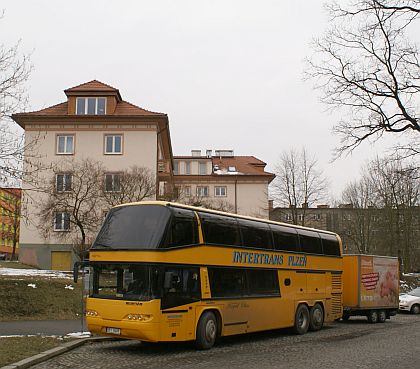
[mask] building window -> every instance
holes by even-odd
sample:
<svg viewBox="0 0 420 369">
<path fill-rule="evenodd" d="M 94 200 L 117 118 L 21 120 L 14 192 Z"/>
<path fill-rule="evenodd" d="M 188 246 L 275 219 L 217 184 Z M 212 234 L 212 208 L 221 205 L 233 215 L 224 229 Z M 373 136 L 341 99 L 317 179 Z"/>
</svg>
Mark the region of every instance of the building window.
<svg viewBox="0 0 420 369">
<path fill-rule="evenodd" d="M 202 175 L 206 175 L 207 173 L 207 163 L 199 163 L 199 174 Z"/>
<path fill-rule="evenodd" d="M 290 215 L 289 213 L 285 215 L 285 220 L 288 221 L 292 221 L 292 218 L 291 213 Z"/>
<path fill-rule="evenodd" d="M 66 212 L 56 212 L 55 215 L 54 227 L 54 231 L 69 231 L 70 229 L 70 214 Z"/>
<path fill-rule="evenodd" d="M 225 186 L 215 186 L 215 197 L 226 197 L 227 195 L 227 187 Z"/>
<path fill-rule="evenodd" d="M 209 187 L 207 186 L 197 186 L 196 189 L 196 195 L 199 197 L 208 197 L 209 191 Z"/>
<path fill-rule="evenodd" d="M 298 220 L 301 221 L 303 221 L 303 214 L 299 214 L 298 216 Z"/>
<path fill-rule="evenodd" d="M 173 171 L 174 169 L 174 174 L 177 175 L 179 174 L 179 162 L 174 162 L 174 166 Z"/>
<path fill-rule="evenodd" d="M 105 135 L 105 154 L 122 154 L 122 135 Z"/>
<path fill-rule="evenodd" d="M 65 173 L 61 174 L 56 174 L 56 192 L 66 192 L 71 191 L 71 189 L 72 175 L 68 173 Z"/>
<path fill-rule="evenodd" d="M 80 97 L 76 99 L 76 115 L 102 115 L 106 114 L 106 97 L 86 97 L 80 98 Z"/>
<path fill-rule="evenodd" d="M 105 174 L 105 192 L 119 192 L 120 190 L 120 174 L 116 173 L 107 173 L 109 174 Z"/>
<path fill-rule="evenodd" d="M 321 214 L 313 214 L 313 220 L 321 220 Z"/>
<path fill-rule="evenodd" d="M 185 161 L 185 174 L 190 175 L 191 173 L 191 164 L 188 160 L 186 163 Z"/>
<path fill-rule="evenodd" d="M 191 196 L 191 187 L 189 186 L 184 186 L 183 189 L 184 196 L 189 197 Z"/>
<path fill-rule="evenodd" d="M 74 135 L 57 135 L 57 148 L 56 153 L 58 154 L 65 155 L 69 155 L 74 154 Z"/>
</svg>

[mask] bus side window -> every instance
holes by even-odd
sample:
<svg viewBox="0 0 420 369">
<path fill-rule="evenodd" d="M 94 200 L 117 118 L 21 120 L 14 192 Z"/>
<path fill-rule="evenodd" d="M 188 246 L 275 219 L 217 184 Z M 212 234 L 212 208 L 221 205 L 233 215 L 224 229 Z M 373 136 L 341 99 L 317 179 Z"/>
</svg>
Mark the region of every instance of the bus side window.
<svg viewBox="0 0 420 369">
<path fill-rule="evenodd" d="M 321 239 L 318 233 L 316 232 L 305 230 L 299 229 L 298 231 L 300 243 L 301 248 L 302 252 L 316 254 L 321 254 L 323 253 Z"/>
<path fill-rule="evenodd" d="M 298 235 L 295 229 L 291 228 L 284 227 L 280 225 L 270 224 L 270 227 L 272 231 L 274 244 L 274 248 L 277 250 L 286 251 L 299 251 Z"/>
<path fill-rule="evenodd" d="M 238 221 L 242 237 L 243 247 L 251 247 L 265 249 L 273 249 L 271 232 L 268 224 L 260 222 L 242 219 L 238 219 Z"/>
<path fill-rule="evenodd" d="M 165 269 L 164 278 L 164 292 L 161 301 L 161 308 L 164 309 L 183 305 L 198 301 L 200 299 L 201 295 L 199 268 L 194 268 L 188 267 L 184 268 L 180 267 L 169 267 Z"/>
<path fill-rule="evenodd" d="M 241 246 L 241 239 L 238 224 L 235 218 L 213 214 L 200 212 L 199 215 L 203 232 L 204 242 L 208 244 L 224 245 L 235 246 Z"/>
<path fill-rule="evenodd" d="M 190 210 L 182 209 L 172 209 L 172 215 L 169 228 L 167 232 L 166 240 L 162 246 L 168 248 L 172 247 L 193 245 L 198 243 L 197 221 L 194 212 Z"/>
<path fill-rule="evenodd" d="M 327 255 L 340 256 L 340 247 L 339 242 L 336 236 L 329 234 L 321 234 L 320 233 L 322 242 L 324 254 Z"/>
</svg>

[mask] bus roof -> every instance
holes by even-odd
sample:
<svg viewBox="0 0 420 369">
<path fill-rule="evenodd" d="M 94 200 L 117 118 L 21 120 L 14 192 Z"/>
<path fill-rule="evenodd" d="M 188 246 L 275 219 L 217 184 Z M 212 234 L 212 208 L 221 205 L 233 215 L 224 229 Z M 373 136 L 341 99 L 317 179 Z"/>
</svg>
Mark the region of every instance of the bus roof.
<svg viewBox="0 0 420 369">
<path fill-rule="evenodd" d="M 114 206 L 114 208 L 118 207 L 138 205 L 157 205 L 173 207 L 177 207 L 197 211 L 211 213 L 219 215 L 223 215 L 237 218 L 257 221 L 272 224 L 276 224 L 292 228 L 312 231 L 316 231 L 320 233 L 328 234 L 336 236 L 340 239 L 339 235 L 333 232 L 314 228 L 307 227 L 280 222 L 259 218 L 247 216 L 215 210 L 209 209 L 202 207 L 197 207 L 174 202 L 162 201 L 143 201 L 139 202 L 134 202 L 122 204 Z"/>
</svg>

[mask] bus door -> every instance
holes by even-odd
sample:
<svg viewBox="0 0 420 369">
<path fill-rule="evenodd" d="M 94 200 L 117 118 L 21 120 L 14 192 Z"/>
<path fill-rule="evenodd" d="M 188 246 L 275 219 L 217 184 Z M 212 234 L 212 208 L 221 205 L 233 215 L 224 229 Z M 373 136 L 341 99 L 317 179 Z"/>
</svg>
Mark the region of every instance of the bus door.
<svg viewBox="0 0 420 369">
<path fill-rule="evenodd" d="M 200 286 L 200 273 L 199 268 L 189 267 L 166 267 L 164 271 L 163 286 L 163 292 L 161 301 L 162 317 L 162 331 L 161 339 L 167 341 L 173 341 L 194 339 L 195 331 L 195 307 L 191 304 L 200 300 L 201 293 Z"/>
<path fill-rule="evenodd" d="M 280 289 L 281 293 L 281 313 L 281 326 L 290 326 L 294 321 L 295 307 L 294 303 L 296 298 L 297 290 L 303 287 L 301 276 L 297 276 L 295 271 L 291 270 L 279 270 L 278 272 Z"/>
</svg>

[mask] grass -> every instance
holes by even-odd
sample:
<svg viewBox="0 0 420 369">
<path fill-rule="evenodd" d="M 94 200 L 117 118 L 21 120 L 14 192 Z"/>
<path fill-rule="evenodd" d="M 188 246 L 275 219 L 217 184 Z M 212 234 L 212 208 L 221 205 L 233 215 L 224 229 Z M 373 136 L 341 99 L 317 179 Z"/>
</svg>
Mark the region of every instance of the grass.
<svg viewBox="0 0 420 369">
<path fill-rule="evenodd" d="M 81 293 L 82 283 L 74 284 L 72 280 L 68 279 L 56 279 L 45 277 L 24 277 L 0 276 L 0 321 L 23 320 L 43 320 L 66 319 L 77 319 L 81 313 Z M 75 289 L 65 289 L 66 285 L 71 285 Z M 34 284 L 36 288 L 27 285 Z"/>
<path fill-rule="evenodd" d="M 37 269 L 33 267 L 28 265 L 23 264 L 17 261 L 0 261 L 0 267 L 7 268 L 26 269 Z"/>
<path fill-rule="evenodd" d="M 60 337 L 50 337 L 34 336 L 32 337 L 8 337 L 0 338 L 0 367 L 16 362 L 58 346 L 70 339 L 64 339 Z"/>
</svg>

